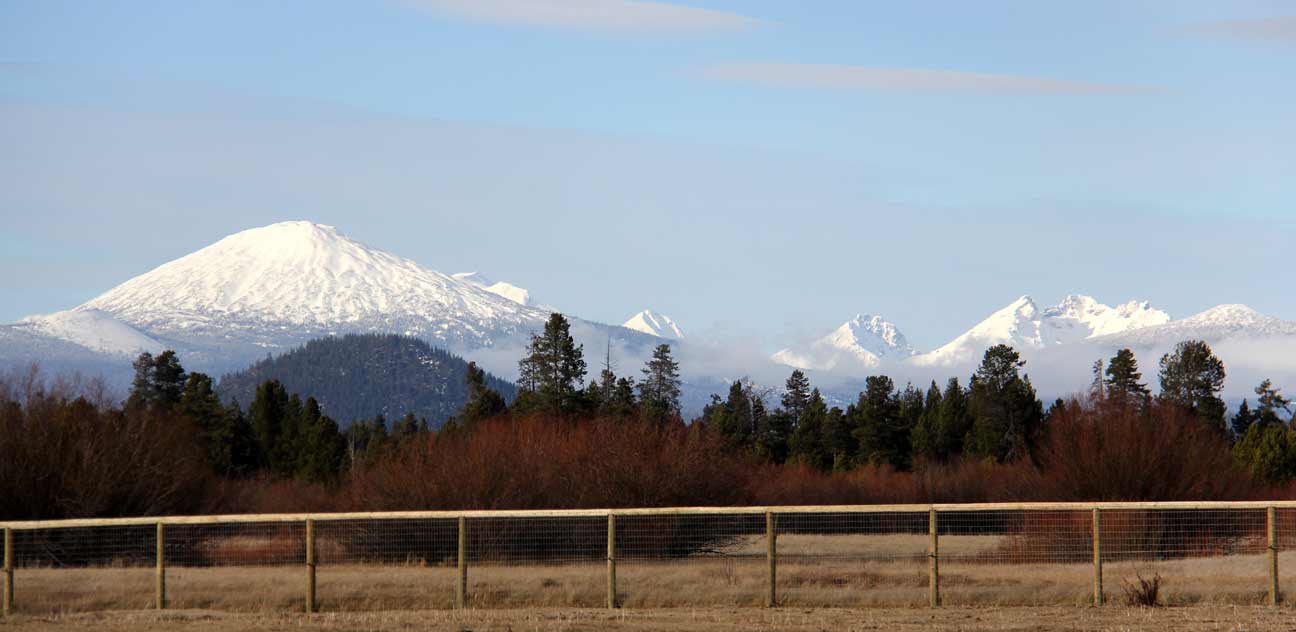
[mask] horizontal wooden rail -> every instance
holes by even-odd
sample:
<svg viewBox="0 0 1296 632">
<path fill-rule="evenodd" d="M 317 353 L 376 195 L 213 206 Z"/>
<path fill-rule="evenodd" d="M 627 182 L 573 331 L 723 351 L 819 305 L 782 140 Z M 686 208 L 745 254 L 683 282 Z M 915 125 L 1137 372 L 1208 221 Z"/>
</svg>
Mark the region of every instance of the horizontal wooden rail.
<svg viewBox="0 0 1296 632">
<path fill-rule="evenodd" d="M 414 511 L 275 514 L 249 514 L 20 521 L 0 522 L 0 528 L 20 530 L 76 528 L 142 525 L 209 525 L 214 524 L 303 522 L 310 519 L 319 522 L 357 520 L 408 520 L 506 518 L 558 518 L 624 516 L 741 515 L 762 516 L 768 514 L 900 513 L 1009 511 L 1063 511 L 1178 510 L 1227 510 L 1296 509 L 1296 501 L 1212 501 L 1190 502 L 1059 502 L 872 505 L 705 507 L 646 508 L 623 509 Z"/>
</svg>

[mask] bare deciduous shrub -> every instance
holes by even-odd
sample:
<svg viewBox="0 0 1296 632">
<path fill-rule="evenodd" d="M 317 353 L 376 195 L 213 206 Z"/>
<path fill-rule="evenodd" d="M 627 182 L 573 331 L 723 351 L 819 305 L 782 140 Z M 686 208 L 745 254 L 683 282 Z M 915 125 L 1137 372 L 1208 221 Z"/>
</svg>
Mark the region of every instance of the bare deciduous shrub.
<svg viewBox="0 0 1296 632">
<path fill-rule="evenodd" d="M 1123 587 L 1126 605 L 1145 607 L 1157 607 L 1161 605 L 1159 599 L 1159 592 L 1161 584 L 1161 578 L 1159 574 L 1155 574 L 1149 579 L 1145 579 L 1140 573 L 1136 573 L 1135 581 L 1123 580 Z"/>
</svg>

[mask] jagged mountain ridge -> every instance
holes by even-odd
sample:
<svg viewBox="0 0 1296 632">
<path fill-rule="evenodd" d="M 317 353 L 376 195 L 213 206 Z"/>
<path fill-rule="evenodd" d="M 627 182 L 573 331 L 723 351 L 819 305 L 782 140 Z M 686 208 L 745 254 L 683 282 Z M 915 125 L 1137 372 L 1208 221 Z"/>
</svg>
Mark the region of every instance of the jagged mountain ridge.
<svg viewBox="0 0 1296 632">
<path fill-rule="evenodd" d="M 1163 325 L 1171 321 L 1169 315 L 1145 302 L 1133 301 L 1114 307 L 1103 304 L 1091 297 L 1071 294 L 1057 305 L 1041 310 L 1030 296 L 1023 296 L 997 311 L 948 343 L 932 351 L 914 356 L 912 362 L 920 366 L 959 366 L 978 359 L 986 348 L 999 344 L 1008 344 L 1020 350 L 1035 350 L 1078 343 L 1089 339 L 1115 335 L 1132 330 Z"/>
<path fill-rule="evenodd" d="M 871 368 L 880 366 L 884 359 L 893 360 L 904 359 L 914 355 L 915 351 L 896 325 L 879 316 L 866 314 L 858 314 L 827 335 L 806 345 L 784 349 L 774 354 L 771 358 L 778 363 L 803 369 L 826 370 Z"/>
</svg>

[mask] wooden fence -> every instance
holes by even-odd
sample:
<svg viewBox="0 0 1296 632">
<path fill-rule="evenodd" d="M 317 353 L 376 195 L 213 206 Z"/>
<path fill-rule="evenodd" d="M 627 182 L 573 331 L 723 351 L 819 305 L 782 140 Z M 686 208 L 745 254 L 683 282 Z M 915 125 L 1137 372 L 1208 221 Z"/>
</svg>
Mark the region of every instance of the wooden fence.
<svg viewBox="0 0 1296 632">
<path fill-rule="evenodd" d="M 153 517 L 13 522 L 0 522 L 4 540 L 3 614 L 13 614 L 24 566 L 92 564 L 63 558 L 57 564 L 40 562 L 36 551 L 22 551 L 14 536 L 42 534 L 45 550 L 62 532 L 97 533 L 103 530 L 150 528 L 155 581 L 152 606 L 168 607 L 168 563 L 192 560 L 177 553 L 168 538 L 177 529 L 207 526 L 290 525 L 304 554 L 302 588 L 305 612 L 317 612 L 318 532 L 320 525 L 410 523 L 430 520 L 454 529 L 454 542 L 441 549 L 453 551 L 455 608 L 469 607 L 469 567 L 474 560 L 489 557 L 487 549 L 469 552 L 473 526 L 508 521 L 517 526 L 511 537 L 526 537 L 541 520 L 557 534 L 568 524 L 606 521 L 605 541 L 596 542 L 599 557 L 606 550 L 606 608 L 618 608 L 622 601 L 617 582 L 617 567 L 625 553 L 668 560 L 683 558 L 716 548 L 715 541 L 738 537 L 764 540 L 764 606 L 779 606 L 779 534 L 913 534 L 926 540 L 927 605 L 941 606 L 941 539 L 949 534 L 990 533 L 1023 538 L 1022 545 L 1034 561 L 1075 560 L 1076 541 L 1092 552 L 1092 605 L 1104 604 L 1103 562 L 1121 557 L 1121 546 L 1134 554 L 1163 559 L 1192 556 L 1223 547 L 1240 550 L 1254 541 L 1251 551 L 1265 555 L 1267 571 L 1266 604 L 1277 607 L 1281 600 L 1278 563 L 1281 541 L 1296 541 L 1296 501 L 1265 502 L 1159 502 L 943 504 L 851 506 L 711 507 L 640 509 L 477 511 L 430 511 Z M 523 546 L 499 559 L 552 559 L 552 553 Z M 1030 526 L 1032 517 L 1067 515 L 1070 521 Z M 591 546 L 565 552 L 590 562 Z M 719 519 L 742 520 L 726 531 L 714 526 Z M 98 547 L 116 547 L 110 532 L 96 541 Z M 1104 548 L 1104 539 L 1122 538 L 1115 551 Z M 626 521 L 646 521 L 636 531 L 625 531 Z M 1086 533 L 1077 532 L 1075 516 L 1083 515 Z M 1155 523 L 1155 539 L 1143 533 Z M 1009 560 L 1004 552 L 990 561 Z M 859 520 L 874 518 L 864 527 Z"/>
</svg>

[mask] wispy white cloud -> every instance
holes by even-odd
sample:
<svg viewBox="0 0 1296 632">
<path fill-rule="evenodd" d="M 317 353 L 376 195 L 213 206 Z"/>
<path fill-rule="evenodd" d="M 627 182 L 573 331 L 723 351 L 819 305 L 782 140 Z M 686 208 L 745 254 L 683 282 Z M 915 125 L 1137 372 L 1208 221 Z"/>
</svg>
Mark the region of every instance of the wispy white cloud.
<svg viewBox="0 0 1296 632">
<path fill-rule="evenodd" d="M 747 30 L 764 24 L 762 20 L 737 14 L 676 4 L 638 0 L 400 0 L 402 4 L 415 9 L 476 21 L 598 31 L 649 32 L 686 32 Z"/>
<path fill-rule="evenodd" d="M 1190 30 L 1203 35 L 1258 42 L 1268 42 L 1288 44 L 1296 44 L 1296 16 L 1277 16 L 1265 18 L 1248 20 L 1228 20 L 1204 22 L 1193 25 Z"/>
<path fill-rule="evenodd" d="M 874 67 L 848 65 L 759 62 L 734 62 L 702 66 L 695 70 L 702 76 L 714 79 L 783 87 L 903 92 L 940 92 L 1019 95 L 1101 95 L 1140 94 L 1156 92 L 1157 88 L 1126 84 L 1100 83 L 1011 75 L 944 70 Z"/>
</svg>

